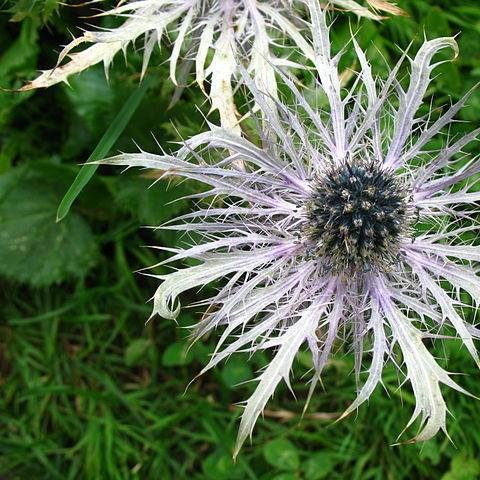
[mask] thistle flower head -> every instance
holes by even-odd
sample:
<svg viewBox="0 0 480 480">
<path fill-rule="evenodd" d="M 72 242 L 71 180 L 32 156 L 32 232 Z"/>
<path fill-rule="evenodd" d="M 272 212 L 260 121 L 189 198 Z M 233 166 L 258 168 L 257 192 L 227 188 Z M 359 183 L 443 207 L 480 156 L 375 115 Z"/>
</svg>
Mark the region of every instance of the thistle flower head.
<svg viewBox="0 0 480 480">
<path fill-rule="evenodd" d="M 278 0 L 268 1 L 246 0 L 132 0 L 119 2 L 117 7 L 98 15 L 126 18 L 121 26 L 109 30 L 87 31 L 63 48 L 55 68 L 45 71 L 37 78 L 23 87 L 22 91 L 50 86 L 60 82 L 67 82 L 69 76 L 76 74 L 97 63 L 104 63 L 106 74 L 116 54 L 143 38 L 143 77 L 155 46 L 171 36 L 170 77 L 174 84 L 185 84 L 190 70 L 195 69 L 196 81 L 204 92 L 205 79 L 210 81 L 208 94 L 213 110 L 219 110 L 222 127 L 238 129 L 238 122 L 233 98 L 234 92 L 232 81 L 238 73 L 237 62 L 244 62 L 249 72 L 255 77 L 257 85 L 276 98 L 277 90 L 274 67 L 300 66 L 278 55 L 278 49 L 272 49 L 271 45 L 282 45 L 285 37 L 301 51 L 305 43 L 301 35 L 302 24 L 299 20 L 304 0 Z M 334 0 L 330 2 L 343 9 L 374 20 L 383 18 L 352 0 Z M 381 8 L 398 15 L 387 2 L 372 2 L 375 8 Z M 178 73 L 177 66 L 181 57 L 186 58 Z M 87 48 L 74 52 L 82 44 L 91 44 Z M 63 62 L 69 56 L 70 61 Z"/>
<path fill-rule="evenodd" d="M 287 76 L 281 77 L 297 101 L 293 107 L 276 100 L 275 109 L 253 81 L 246 80 L 267 121 L 258 123 L 261 146 L 226 130 L 215 127 L 186 141 L 176 155 L 124 154 L 105 161 L 110 164 L 161 169 L 165 176 L 178 175 L 205 183 L 210 189 L 194 196 L 207 204 L 162 227 L 200 234 L 204 240 L 186 249 L 174 249 L 169 263 L 192 257 L 200 263 L 157 278 L 162 281 L 154 297 L 154 314 L 174 319 L 180 311 L 179 294 L 224 277 L 223 287 L 205 303 L 210 307 L 194 333 L 199 337 L 220 327 L 224 328 L 206 371 L 237 351 L 274 351 L 270 364 L 259 374 L 257 388 L 244 407 L 235 452 L 250 434 L 259 415 L 281 380 L 287 383 L 297 351 L 304 345 L 310 350 L 315 367 L 312 390 L 337 343 L 348 342 L 355 351 L 357 381 L 364 367 L 369 374 L 344 415 L 351 413 L 367 400 L 381 379 L 383 366 L 389 358 L 395 361 L 411 385 L 417 402 L 410 423 L 420 417 L 419 431 L 411 441 L 422 441 L 446 429 L 446 407 L 439 384 L 465 392 L 437 362 L 423 340 L 454 329 L 478 365 L 480 361 L 473 340 L 480 338 L 480 330 L 461 317 L 462 295 L 467 292 L 475 303 L 480 297 L 480 283 L 475 265 L 480 259 L 480 251 L 471 243 L 480 194 L 474 187 L 480 164 L 461 150 L 477 138 L 480 128 L 459 138 L 446 136 L 442 147 L 434 151 L 432 140 L 446 129 L 466 100 L 466 96 L 435 119 L 417 116 L 436 64 L 432 60 L 441 49 L 458 50 L 453 38 L 440 38 L 425 42 L 410 62 L 410 77 L 403 88 L 397 78 L 401 62 L 395 66 L 386 80 L 375 80 L 366 56 L 353 39 L 360 69 L 350 89 L 342 90 L 338 67 L 339 56 L 331 54 L 328 27 L 324 14 L 315 0 L 309 0 L 312 45 L 308 46 L 318 75 L 318 89 L 328 100 L 329 109 L 321 110 L 311 105 Z M 418 220 L 429 228 L 416 229 Z M 234 167 L 241 159 L 244 169 Z"/>
<path fill-rule="evenodd" d="M 410 221 L 408 209 L 408 188 L 404 186 L 392 172 L 381 168 L 373 162 L 344 161 L 339 165 L 325 168 L 325 172 L 317 176 L 311 183 L 312 192 L 310 201 L 307 205 L 307 224 L 305 241 L 312 244 L 312 254 L 326 262 L 329 269 L 334 270 L 338 273 L 355 274 L 360 271 L 383 269 L 396 258 L 401 241 L 409 233 L 408 228 Z"/>
</svg>

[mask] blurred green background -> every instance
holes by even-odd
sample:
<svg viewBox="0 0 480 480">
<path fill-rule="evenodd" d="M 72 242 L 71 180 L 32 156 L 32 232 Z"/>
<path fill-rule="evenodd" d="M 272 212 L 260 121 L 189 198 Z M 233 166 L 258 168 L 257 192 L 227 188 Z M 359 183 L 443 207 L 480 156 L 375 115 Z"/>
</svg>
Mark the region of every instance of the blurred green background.
<svg viewBox="0 0 480 480">
<path fill-rule="evenodd" d="M 332 422 L 356 396 L 349 348 L 340 349 L 325 371 L 323 388 L 316 392 L 304 420 L 300 417 L 308 389 L 304 376 L 310 367 L 309 355 L 299 354 L 293 384 L 297 399 L 282 384 L 255 429 L 252 446 L 246 444 L 236 464 L 230 460 L 241 410 L 234 404 L 246 399 L 255 385 L 239 383 L 252 378 L 269 357 L 260 355 L 248 362 L 239 355 L 186 387 L 205 364 L 216 340 L 209 338 L 187 351 L 187 331 L 157 317 L 145 326 L 156 281 L 132 272 L 160 261 L 163 254 L 144 245 L 179 245 L 182 239 L 173 232 L 153 231 L 142 226 L 157 225 L 191 208 L 188 201 L 169 202 L 192 191 L 190 184 L 157 182 L 150 173 L 100 169 L 63 222 L 55 223 L 56 209 L 75 176 L 138 83 L 142 56 L 131 47 L 125 59 L 117 56 L 107 84 L 102 67 L 96 67 L 71 80 L 71 87 L 60 85 L 47 90 L 21 94 L 0 92 L 0 477 L 7 479 L 264 479 L 280 480 L 357 479 L 425 479 L 466 480 L 480 478 L 480 402 L 444 389 L 453 416 L 447 421 L 454 445 L 442 434 L 422 445 L 392 446 L 413 411 L 414 401 L 408 386 L 398 390 L 401 379 L 391 366 L 385 370 L 384 385 L 358 413 L 338 423 Z M 455 99 L 480 80 L 480 6 L 477 0 L 454 1 L 399 0 L 397 4 L 410 14 L 375 23 L 346 15 L 339 17 L 332 30 L 336 49 L 346 44 L 351 26 L 361 25 L 358 41 L 368 50 L 377 74 L 386 75 L 385 60 L 391 65 L 413 38 L 415 49 L 424 38 L 457 34 L 461 52 L 457 61 L 441 66 L 428 94 L 439 107 Z M 37 71 L 54 65 L 60 46 L 89 24 L 109 26 L 106 20 L 84 18 L 95 13 L 94 4 L 76 7 L 60 5 L 60 0 L 15 0 L 3 2 L 0 17 L 0 88 L 18 88 Z M 166 151 L 176 148 L 171 142 L 206 128 L 197 104 L 205 114 L 209 109 L 197 87 L 187 88 L 174 108 L 167 109 L 174 90 L 167 78 L 168 47 L 162 49 L 150 64 L 149 75 L 152 80 L 142 102 L 111 152 L 137 150 L 134 141 L 147 151 L 159 152 L 154 136 Z M 433 346 L 451 371 L 466 373 L 458 380 L 468 390 L 480 397 L 479 373 L 458 341 Z M 479 126 L 480 96 L 475 94 L 460 117 Z M 185 309 L 179 320 L 180 327 L 197 322 L 200 309 Z M 206 290 L 183 297 L 184 304 L 208 294 Z M 472 128 L 460 123 L 454 129 Z"/>
</svg>

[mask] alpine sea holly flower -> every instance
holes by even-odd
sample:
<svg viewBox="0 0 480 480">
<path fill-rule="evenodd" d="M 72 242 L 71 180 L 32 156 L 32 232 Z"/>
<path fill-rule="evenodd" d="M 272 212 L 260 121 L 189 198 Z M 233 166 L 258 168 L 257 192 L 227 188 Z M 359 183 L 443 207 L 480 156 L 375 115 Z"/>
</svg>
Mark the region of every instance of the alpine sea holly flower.
<svg viewBox="0 0 480 480">
<path fill-rule="evenodd" d="M 180 313 L 179 294 L 225 277 L 219 292 L 204 303 L 209 306 L 194 332 L 195 338 L 223 327 L 223 332 L 205 372 L 235 352 L 274 351 L 270 364 L 259 374 L 257 388 L 246 404 L 241 421 L 235 455 L 252 430 L 257 418 L 282 379 L 289 385 L 289 375 L 297 352 L 304 344 L 310 350 L 315 368 L 312 389 L 337 343 L 347 341 L 355 351 L 357 382 L 366 361 L 368 376 L 344 415 L 351 413 L 367 400 L 381 379 L 384 363 L 391 358 L 410 382 L 417 402 L 409 425 L 419 417 L 420 429 L 411 441 L 423 441 L 446 429 L 446 407 L 439 384 L 465 392 L 437 362 L 423 341 L 455 330 L 476 363 L 480 364 L 474 341 L 480 337 L 480 329 L 468 323 L 460 312 L 467 293 L 475 304 L 480 298 L 480 282 L 474 263 L 480 261 L 480 249 L 471 243 L 480 194 L 472 177 L 480 172 L 480 163 L 461 151 L 478 137 L 480 128 L 459 138 L 445 136 L 441 149 L 433 140 L 447 128 L 465 102 L 466 96 L 435 118 L 417 115 L 435 67 L 434 56 L 443 49 L 452 49 L 456 56 L 458 47 L 453 37 L 426 41 L 410 62 L 410 75 L 406 86 L 396 78 L 404 57 L 384 80 L 375 80 L 365 54 L 353 39 L 360 69 L 352 86 L 343 92 L 337 67 L 340 54 L 332 56 L 325 14 L 314 0 L 307 0 L 311 19 L 311 57 L 318 75 L 318 89 L 328 100 L 329 108 L 323 111 L 311 105 L 288 77 L 282 77 L 296 99 L 294 109 L 277 100 L 275 110 L 245 73 L 245 79 L 267 121 L 257 123 L 261 146 L 217 126 L 188 140 L 175 155 L 123 154 L 103 161 L 108 164 L 159 169 L 164 177 L 180 176 L 207 184 L 208 191 L 194 195 L 205 205 L 161 227 L 199 235 L 203 239 L 189 248 L 165 249 L 174 255 L 162 264 L 195 258 L 198 264 L 157 277 L 162 281 L 154 296 L 153 314 L 172 320 Z M 239 159 L 245 168 L 234 168 Z"/>
<path fill-rule="evenodd" d="M 239 129 L 233 97 L 234 93 L 233 79 L 238 72 L 238 61 L 242 60 L 261 88 L 275 98 L 277 94 L 277 88 L 274 67 L 300 66 L 278 56 L 271 48 L 271 44 L 283 44 L 285 37 L 296 44 L 301 35 L 301 23 L 297 20 L 301 16 L 302 0 L 280 0 L 268 1 L 246 0 L 133 0 L 119 2 L 118 6 L 99 15 L 127 18 L 121 26 L 109 30 L 87 31 L 80 37 L 75 39 L 62 50 L 56 67 L 46 71 L 20 90 L 26 90 L 47 87 L 66 80 L 70 75 L 78 73 L 97 63 L 103 63 L 107 74 L 112 60 L 118 52 L 123 51 L 138 39 L 143 38 L 143 62 L 142 77 L 145 72 L 155 45 L 159 45 L 164 37 L 171 37 L 170 77 L 174 84 L 184 83 L 186 78 L 177 78 L 177 65 L 182 54 L 187 57 L 182 69 L 185 77 L 195 64 L 196 81 L 204 92 L 205 79 L 210 81 L 209 95 L 213 111 L 218 109 L 223 127 Z M 377 20 L 382 18 L 352 0 L 332 0 L 332 4 L 361 16 Z M 393 12 L 388 2 L 374 3 L 374 7 Z M 81 44 L 92 44 L 85 49 L 72 53 Z M 64 63 L 67 56 L 71 59 Z"/>
</svg>

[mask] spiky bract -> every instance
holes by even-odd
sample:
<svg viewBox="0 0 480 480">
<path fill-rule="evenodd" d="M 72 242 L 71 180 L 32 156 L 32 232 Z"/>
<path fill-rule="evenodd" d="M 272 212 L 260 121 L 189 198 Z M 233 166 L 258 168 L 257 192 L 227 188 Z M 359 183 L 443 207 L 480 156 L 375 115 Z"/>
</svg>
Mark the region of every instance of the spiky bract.
<svg viewBox="0 0 480 480">
<path fill-rule="evenodd" d="M 108 30 L 87 31 L 63 48 L 55 68 L 45 71 L 37 78 L 23 87 L 22 91 L 47 87 L 60 82 L 67 82 L 69 76 L 76 74 L 98 63 L 104 63 L 106 74 L 115 56 L 137 40 L 142 40 L 143 62 L 142 77 L 146 70 L 155 46 L 165 40 L 171 45 L 170 68 L 170 77 L 174 84 L 183 86 L 189 82 L 188 74 L 194 69 L 196 81 L 211 100 L 212 110 L 218 110 L 223 128 L 239 129 L 234 99 L 234 77 L 239 83 L 238 64 L 242 62 L 255 79 L 257 86 L 276 98 L 277 86 L 274 70 L 279 67 L 286 68 L 303 66 L 288 60 L 288 52 L 281 56 L 270 47 L 274 44 L 295 46 L 306 56 L 305 42 L 301 34 L 303 23 L 301 19 L 304 0 L 278 0 L 268 1 L 246 0 L 131 0 L 119 2 L 117 7 L 98 15 L 125 18 L 125 22 L 119 27 Z M 381 17 L 352 0 L 332 0 L 337 7 L 377 21 Z M 84 44 L 92 44 L 83 50 L 75 51 Z M 184 61 L 177 73 L 177 66 L 182 57 Z M 211 84 L 207 90 L 203 87 L 206 80 Z M 389 9 L 375 5 L 375 8 Z"/>
</svg>

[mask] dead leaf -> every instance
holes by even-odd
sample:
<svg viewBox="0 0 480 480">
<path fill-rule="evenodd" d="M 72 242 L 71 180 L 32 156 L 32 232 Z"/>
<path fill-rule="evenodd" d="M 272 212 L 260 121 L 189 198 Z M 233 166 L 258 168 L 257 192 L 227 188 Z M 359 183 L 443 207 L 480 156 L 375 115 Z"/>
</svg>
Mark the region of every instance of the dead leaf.
<svg viewBox="0 0 480 480">
<path fill-rule="evenodd" d="M 408 16 L 408 13 L 399 7 L 395 4 L 391 3 L 387 0 L 367 0 L 367 2 L 372 9 L 386 12 L 392 15 L 401 16 Z"/>
</svg>

